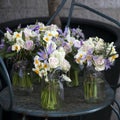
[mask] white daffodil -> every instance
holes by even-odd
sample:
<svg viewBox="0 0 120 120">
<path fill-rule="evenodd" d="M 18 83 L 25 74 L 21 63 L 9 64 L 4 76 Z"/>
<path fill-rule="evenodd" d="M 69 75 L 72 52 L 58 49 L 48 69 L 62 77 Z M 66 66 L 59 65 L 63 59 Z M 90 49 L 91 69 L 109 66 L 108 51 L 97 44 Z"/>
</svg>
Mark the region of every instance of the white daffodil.
<svg viewBox="0 0 120 120">
<path fill-rule="evenodd" d="M 20 32 L 14 32 L 13 35 L 13 39 L 18 39 L 22 38 L 22 31 Z"/>
<path fill-rule="evenodd" d="M 16 44 L 12 45 L 12 51 L 15 51 L 19 52 L 21 48 L 20 45 Z"/>
<path fill-rule="evenodd" d="M 43 39 L 47 44 L 50 40 L 51 42 L 52 37 L 53 36 L 44 35 Z"/>
<path fill-rule="evenodd" d="M 13 41 L 12 36 L 8 31 L 5 33 L 5 37 L 10 41 Z"/>
<path fill-rule="evenodd" d="M 18 38 L 17 40 L 16 38 L 16 44 L 18 44 L 22 49 L 24 47 L 24 43 L 25 43 L 23 39 L 22 38 Z"/>
<path fill-rule="evenodd" d="M 64 74 L 62 74 L 63 81 L 64 80 L 68 82 L 71 82 L 71 79 L 67 76 Z"/>
</svg>

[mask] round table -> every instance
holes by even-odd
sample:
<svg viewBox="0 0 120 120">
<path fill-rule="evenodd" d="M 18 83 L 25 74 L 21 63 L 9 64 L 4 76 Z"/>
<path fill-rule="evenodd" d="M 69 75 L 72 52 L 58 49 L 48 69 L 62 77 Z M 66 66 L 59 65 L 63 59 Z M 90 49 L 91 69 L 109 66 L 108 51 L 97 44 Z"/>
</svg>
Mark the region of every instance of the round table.
<svg viewBox="0 0 120 120">
<path fill-rule="evenodd" d="M 62 106 L 59 110 L 53 111 L 47 111 L 42 109 L 40 105 L 40 94 L 39 90 L 37 90 L 29 95 L 21 95 L 21 93 L 17 92 L 13 92 L 16 94 L 14 95 L 15 99 L 13 108 L 13 112 L 14 111 L 18 113 L 28 116 L 39 117 L 43 117 L 47 118 L 52 117 L 62 117 L 79 116 L 86 115 L 86 114 L 95 112 L 103 109 L 107 107 L 113 102 L 114 98 L 114 92 L 108 84 L 105 84 L 105 97 L 103 101 L 96 103 L 86 103 L 83 98 L 81 87 L 69 87 L 65 88 L 65 98 L 64 102 Z"/>
</svg>

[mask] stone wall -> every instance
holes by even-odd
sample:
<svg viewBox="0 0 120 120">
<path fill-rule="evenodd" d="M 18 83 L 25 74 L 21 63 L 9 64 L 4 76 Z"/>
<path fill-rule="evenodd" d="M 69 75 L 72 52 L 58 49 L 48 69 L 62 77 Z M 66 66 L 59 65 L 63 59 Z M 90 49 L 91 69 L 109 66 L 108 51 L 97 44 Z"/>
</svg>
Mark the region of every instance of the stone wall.
<svg viewBox="0 0 120 120">
<path fill-rule="evenodd" d="M 47 0 L 0 0 L 0 23 L 8 21 L 22 18 L 35 17 L 48 16 L 48 9 Z M 119 21 L 120 21 L 120 0 L 77 0 L 75 1 L 83 3 L 85 4 L 108 15 L 114 18 Z M 73 14 L 73 17 L 84 18 L 98 20 L 106 22 L 109 22 L 107 21 L 101 17 L 90 12 L 82 8 L 75 7 L 75 10 Z M 60 14 L 62 16 L 68 16 L 68 11 L 70 6 L 71 0 L 67 0 L 66 4 L 65 5 Z"/>
</svg>

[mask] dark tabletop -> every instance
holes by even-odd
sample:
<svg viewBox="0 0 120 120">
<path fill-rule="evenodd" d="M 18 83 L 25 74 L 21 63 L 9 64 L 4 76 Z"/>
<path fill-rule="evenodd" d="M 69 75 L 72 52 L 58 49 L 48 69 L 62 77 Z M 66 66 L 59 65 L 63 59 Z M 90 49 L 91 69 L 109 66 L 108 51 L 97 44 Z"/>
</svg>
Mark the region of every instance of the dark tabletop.
<svg viewBox="0 0 120 120">
<path fill-rule="evenodd" d="M 40 94 L 39 90 L 33 91 L 31 94 L 27 95 L 20 95 L 22 94 L 18 92 L 14 92 L 15 94 L 15 99 L 13 109 L 16 112 L 21 113 L 27 115 L 39 117 L 62 117 L 71 116 L 84 115 L 86 114 L 95 112 L 101 110 L 106 107 L 110 105 L 113 102 L 114 98 L 114 93 L 113 91 L 107 83 L 105 86 L 105 96 L 104 100 L 97 103 L 86 103 L 83 98 L 81 87 L 69 87 L 65 88 L 65 98 L 61 108 L 59 110 L 53 111 L 47 111 L 42 109 L 40 105 Z"/>
</svg>

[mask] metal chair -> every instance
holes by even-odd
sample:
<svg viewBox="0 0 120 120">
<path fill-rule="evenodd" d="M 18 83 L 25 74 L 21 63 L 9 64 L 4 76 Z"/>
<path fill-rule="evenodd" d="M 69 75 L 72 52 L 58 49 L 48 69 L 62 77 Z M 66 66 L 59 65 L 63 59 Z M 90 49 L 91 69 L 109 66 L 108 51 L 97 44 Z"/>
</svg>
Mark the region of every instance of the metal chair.
<svg viewBox="0 0 120 120">
<path fill-rule="evenodd" d="M 14 94 L 13 93 L 11 81 L 6 67 L 4 62 L 2 58 L 0 56 L 0 76 L 1 74 L 0 79 L 0 116 L 2 116 L 2 109 L 9 111 L 12 111 L 14 100 L 13 102 L 14 98 Z M 68 27 L 70 24 L 71 19 L 73 10 L 74 8 L 74 6 L 78 6 L 86 9 L 96 14 L 101 16 L 102 17 L 103 17 L 119 26 L 120 28 L 120 23 L 114 19 L 103 14 L 98 11 L 95 10 L 87 6 L 80 3 L 76 3 L 75 0 L 72 0 L 71 5 L 69 12 L 69 15 L 68 20 L 66 26 Z M 57 10 L 49 20 L 47 23 L 47 25 L 51 24 L 52 20 L 54 19 L 57 14 L 58 16 L 58 14 L 63 7 L 66 1 L 67 0 L 62 0 L 61 4 L 60 5 Z M 120 120 L 120 115 L 118 111 L 111 105 L 111 107 L 118 117 L 119 120 Z M 119 109 L 120 107 L 119 103 L 115 100 L 114 102 L 118 105 Z M 5 34 L 0 30 L 0 32 L 3 36 Z M 25 116 L 24 117 L 23 115 L 22 120 L 25 120 Z"/>
</svg>

